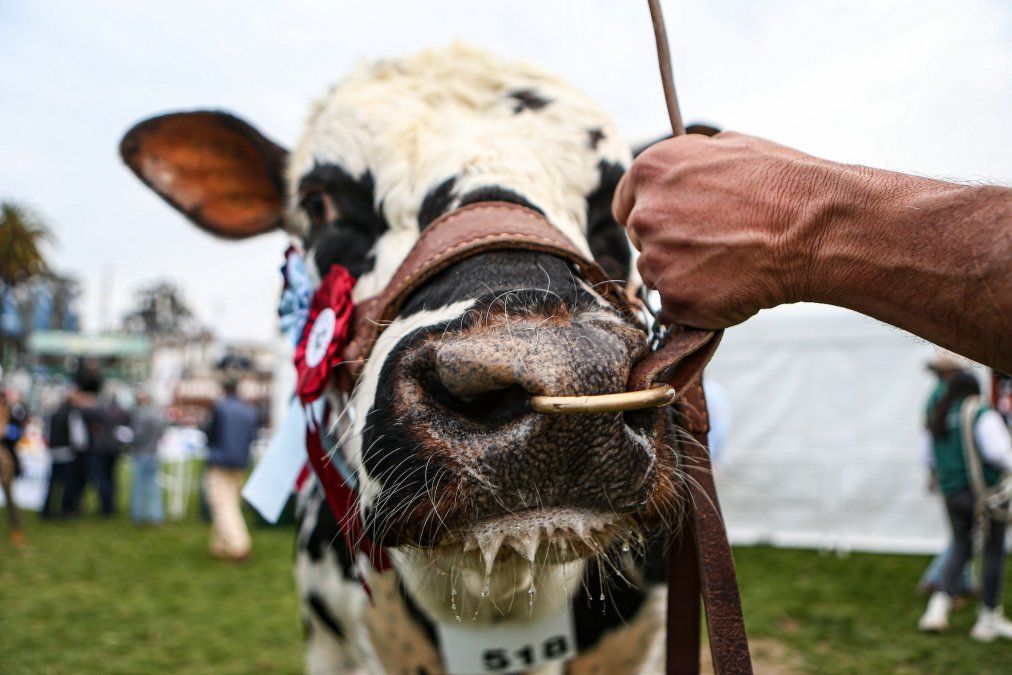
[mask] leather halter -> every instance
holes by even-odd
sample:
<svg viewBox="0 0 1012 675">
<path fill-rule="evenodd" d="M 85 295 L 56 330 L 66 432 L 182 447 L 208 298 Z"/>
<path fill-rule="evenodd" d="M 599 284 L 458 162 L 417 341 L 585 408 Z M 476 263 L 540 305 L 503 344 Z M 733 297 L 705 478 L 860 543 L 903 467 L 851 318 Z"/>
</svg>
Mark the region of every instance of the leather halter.
<svg viewBox="0 0 1012 675">
<path fill-rule="evenodd" d="M 704 599 L 712 659 L 717 673 L 751 673 L 751 666 L 732 556 L 723 525 L 706 446 L 709 421 L 700 376 L 719 343 L 722 333 L 677 327 L 662 346 L 632 367 L 627 386 L 632 390 L 644 390 L 662 383 L 675 388 L 675 405 L 682 426 L 693 436 L 695 443 L 682 443 L 680 449 L 691 480 L 687 481 L 692 504 L 681 531 L 671 537 L 669 553 L 667 637 L 667 673 L 699 673 L 700 632 L 699 625 L 700 596 Z M 381 333 L 397 316 L 410 296 L 438 273 L 463 260 L 482 253 L 499 250 L 522 250 L 548 253 L 566 261 L 627 320 L 637 321 L 636 313 L 623 288 L 592 261 L 542 215 L 523 206 L 498 201 L 465 206 L 436 219 L 424 231 L 381 294 L 357 304 L 353 338 L 344 351 L 344 367 L 338 381 L 342 389 L 350 393 Z"/>
<path fill-rule="evenodd" d="M 427 227 L 380 295 L 357 303 L 353 336 L 345 350 L 343 361 L 350 377 L 340 380 L 346 390 L 358 379 L 379 336 L 395 318 L 413 293 L 440 272 L 456 263 L 479 254 L 499 250 L 523 250 L 547 253 L 563 259 L 576 267 L 582 277 L 626 319 L 638 323 L 637 313 L 619 282 L 610 279 L 603 269 L 582 252 L 541 214 L 524 206 L 503 202 L 486 202 L 466 206 L 445 214 Z M 661 382 L 675 388 L 677 401 L 697 379 L 719 343 L 721 333 L 683 328 L 671 334 L 663 346 L 635 365 L 628 379 L 628 389 L 643 390 Z"/>
</svg>

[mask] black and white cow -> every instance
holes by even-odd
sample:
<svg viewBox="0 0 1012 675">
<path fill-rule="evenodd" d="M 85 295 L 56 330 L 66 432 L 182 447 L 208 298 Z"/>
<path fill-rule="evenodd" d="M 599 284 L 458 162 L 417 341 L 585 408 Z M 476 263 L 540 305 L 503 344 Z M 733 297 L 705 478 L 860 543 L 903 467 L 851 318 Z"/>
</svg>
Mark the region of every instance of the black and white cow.
<svg viewBox="0 0 1012 675">
<path fill-rule="evenodd" d="M 628 323 L 562 260 L 542 253 L 509 251 L 481 254 L 445 270 L 412 296 L 395 321 L 382 334 L 350 399 L 340 451 L 358 475 L 365 528 L 391 553 L 393 569 L 383 574 L 366 571 L 372 602 L 354 576 L 356 565 L 317 486 L 302 494 L 296 568 L 307 636 L 307 670 L 312 673 L 355 672 L 439 673 L 443 626 L 491 627 L 569 612 L 573 617 L 578 654 L 566 664 L 550 663 L 536 672 L 606 673 L 651 672 L 662 669 L 664 616 L 663 533 L 676 518 L 683 498 L 677 451 L 664 442 L 673 425 L 669 410 L 562 417 L 537 415 L 528 406 L 531 394 L 566 395 L 622 391 L 630 368 L 648 350 L 642 330 Z M 337 262 L 357 276 L 357 301 L 381 291 L 426 226 L 455 207 L 482 201 L 510 201 L 538 211 L 618 280 L 635 275 L 628 240 L 609 212 L 613 192 L 632 155 L 603 109 L 561 80 L 532 67 L 462 46 L 361 66 L 313 106 L 303 135 L 290 154 L 235 117 L 217 112 L 182 113 L 148 120 L 131 130 L 121 145 L 125 160 L 147 184 L 198 225 L 220 236 L 242 238 L 280 227 L 301 239 L 317 280 Z M 523 671 L 524 653 L 508 664 Z"/>
</svg>

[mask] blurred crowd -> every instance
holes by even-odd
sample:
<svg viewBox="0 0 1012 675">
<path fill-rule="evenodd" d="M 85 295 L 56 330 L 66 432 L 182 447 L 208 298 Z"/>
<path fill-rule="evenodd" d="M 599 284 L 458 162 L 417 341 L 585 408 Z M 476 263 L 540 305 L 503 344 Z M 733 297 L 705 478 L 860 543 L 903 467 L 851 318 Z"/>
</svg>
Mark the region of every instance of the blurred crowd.
<svg viewBox="0 0 1012 675">
<path fill-rule="evenodd" d="M 184 453 L 184 458 L 205 457 L 200 493 L 211 523 L 210 552 L 217 557 L 243 561 L 250 553 L 250 539 L 241 510 L 240 493 L 262 418 L 253 406 L 237 397 L 235 381 L 223 382 L 224 395 L 198 415 L 155 404 L 145 387 L 108 386 L 98 365 L 83 360 L 54 407 L 38 416 L 41 447 L 48 447 L 49 476 L 37 504 L 42 520 L 74 520 L 93 502 L 100 517 L 113 518 L 123 500 L 119 478 L 129 476 L 128 514 L 137 526 L 159 526 L 165 519 L 165 492 L 162 485 L 165 437 L 169 430 L 201 429 L 200 452 Z M 10 524 L 10 537 L 17 546 L 25 543 L 21 512 L 13 487 L 14 479 L 22 474 L 22 460 L 15 448 L 28 446 L 32 418 L 17 388 L 0 386 L 0 429 L 3 433 L 0 451 L 0 484 Z M 130 464 L 126 472 L 119 466 L 124 459 Z"/>
<path fill-rule="evenodd" d="M 157 524 L 163 520 L 161 502 L 145 496 L 157 493 L 155 482 L 157 475 L 157 444 L 166 425 L 162 413 L 147 406 L 148 398 L 142 390 L 135 393 L 136 407 L 129 411 L 115 395 L 104 400 L 101 396 L 103 381 L 100 372 L 95 368 L 81 367 L 75 376 L 73 385 L 55 411 L 49 416 L 46 433 L 52 461 L 49 483 L 40 514 L 45 518 L 72 518 L 80 515 L 83 496 L 89 487 L 93 488 L 98 498 L 100 513 L 106 517 L 114 516 L 117 506 L 117 465 L 121 455 L 130 454 L 134 462 L 132 481 L 131 514 L 135 522 Z M 153 465 L 154 471 L 146 470 Z"/>
</svg>

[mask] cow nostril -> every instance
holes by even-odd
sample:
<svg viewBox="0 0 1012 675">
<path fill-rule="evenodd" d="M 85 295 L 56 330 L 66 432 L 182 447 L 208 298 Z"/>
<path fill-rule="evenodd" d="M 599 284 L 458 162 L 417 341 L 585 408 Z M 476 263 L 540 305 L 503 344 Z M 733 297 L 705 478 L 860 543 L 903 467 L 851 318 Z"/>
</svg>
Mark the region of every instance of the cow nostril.
<svg viewBox="0 0 1012 675">
<path fill-rule="evenodd" d="M 638 433 L 647 433 L 654 425 L 657 412 L 653 407 L 649 409 L 644 409 L 625 411 L 622 414 L 624 423 Z"/>
<path fill-rule="evenodd" d="M 501 425 L 516 419 L 530 412 L 529 393 L 518 385 L 511 385 L 506 387 L 478 393 L 471 396 L 462 396 L 453 393 L 435 377 L 425 379 L 422 383 L 424 389 L 435 403 L 448 410 L 471 421 L 491 425 Z"/>
</svg>

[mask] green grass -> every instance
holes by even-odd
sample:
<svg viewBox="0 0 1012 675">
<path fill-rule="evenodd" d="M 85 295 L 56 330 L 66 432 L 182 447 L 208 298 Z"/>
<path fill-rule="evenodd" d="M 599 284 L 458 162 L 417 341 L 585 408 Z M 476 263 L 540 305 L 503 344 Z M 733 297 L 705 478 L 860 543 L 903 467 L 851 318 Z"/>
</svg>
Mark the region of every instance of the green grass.
<svg viewBox="0 0 1012 675">
<path fill-rule="evenodd" d="M 206 526 L 195 518 L 156 529 L 136 529 L 123 517 L 106 522 L 90 516 L 71 523 L 45 523 L 26 513 L 29 547 L 18 551 L 0 537 L 0 671 L 7 673 L 295 673 L 301 671 L 301 631 L 291 571 L 293 541 L 290 530 L 253 528 L 255 559 L 242 566 L 211 560 L 206 553 Z M 775 640 L 788 648 L 790 663 L 804 672 L 833 673 L 929 672 L 1008 673 L 1012 668 L 1012 642 L 978 645 L 968 640 L 973 610 L 967 607 L 954 615 L 954 630 L 943 636 L 923 636 L 914 629 L 924 601 L 913 592 L 926 558 L 855 554 L 843 559 L 813 552 L 750 548 L 736 551 L 750 636 Z"/>
<path fill-rule="evenodd" d="M 0 528 L 0 673 L 32 673 L 301 673 L 302 633 L 292 575 L 293 537 L 290 529 L 253 528 L 254 550 L 252 560 L 240 565 L 212 559 L 207 552 L 207 526 L 195 519 L 154 528 L 135 528 L 124 515 L 109 521 L 89 515 L 73 522 L 39 522 L 34 514 L 25 514 L 28 547 L 14 550 Z"/>
<path fill-rule="evenodd" d="M 915 594 L 915 585 L 930 559 L 918 556 L 855 554 L 844 557 L 813 552 L 763 548 L 739 548 L 735 552 L 749 636 L 775 638 L 797 655 L 802 671 L 818 673 L 1012 673 L 1012 641 L 976 644 L 967 637 L 977 612 L 972 603 L 953 613 L 951 631 L 942 635 L 924 635 L 915 629 L 927 599 Z M 1007 568 L 1005 585 L 1009 588 L 1010 576 Z"/>
</svg>

